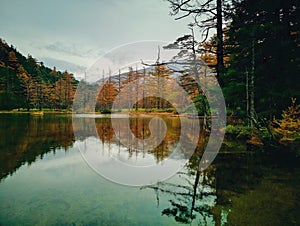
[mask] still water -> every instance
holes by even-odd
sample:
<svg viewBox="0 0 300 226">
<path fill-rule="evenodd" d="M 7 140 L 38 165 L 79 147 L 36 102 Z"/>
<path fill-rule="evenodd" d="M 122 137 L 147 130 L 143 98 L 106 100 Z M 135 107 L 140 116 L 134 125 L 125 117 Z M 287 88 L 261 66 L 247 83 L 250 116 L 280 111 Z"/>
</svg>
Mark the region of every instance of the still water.
<svg viewBox="0 0 300 226">
<path fill-rule="evenodd" d="M 167 127 L 166 137 L 154 150 L 145 152 L 132 148 L 125 147 L 119 142 L 111 124 L 111 119 L 107 117 L 92 118 L 82 116 L 83 120 L 95 120 L 95 126 L 91 131 L 80 136 L 74 136 L 71 115 L 47 114 L 41 117 L 24 114 L 0 114 L 0 225 L 178 225 L 300 225 L 299 213 L 300 205 L 300 178 L 299 161 L 293 157 L 272 155 L 257 151 L 247 151 L 245 142 L 239 142 L 230 136 L 225 139 L 221 151 L 211 166 L 205 172 L 197 172 L 197 168 L 205 139 L 200 139 L 195 153 L 185 161 L 186 163 L 175 175 L 165 181 L 145 186 L 131 187 L 115 183 L 102 177 L 90 167 L 84 159 L 79 149 L 88 140 L 94 139 L 106 150 L 122 154 L 123 158 L 132 163 L 147 161 L 160 165 L 172 153 L 180 135 L 180 119 L 175 117 L 164 117 Z M 149 125 L 150 117 L 138 116 L 130 119 L 130 129 L 138 137 L 142 139 L 149 137 Z M 185 119 L 193 126 L 197 121 L 193 119 Z M 124 119 L 120 118 L 120 126 Z"/>
</svg>

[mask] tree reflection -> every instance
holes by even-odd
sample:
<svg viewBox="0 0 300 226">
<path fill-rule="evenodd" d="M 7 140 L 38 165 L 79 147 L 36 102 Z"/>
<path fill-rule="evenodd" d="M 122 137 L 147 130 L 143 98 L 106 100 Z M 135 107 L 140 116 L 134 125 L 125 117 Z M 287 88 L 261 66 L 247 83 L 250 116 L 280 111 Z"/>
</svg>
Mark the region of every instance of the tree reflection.
<svg viewBox="0 0 300 226">
<path fill-rule="evenodd" d="M 74 132 L 76 135 L 76 139 L 84 140 L 91 136 L 99 138 L 110 149 L 118 148 L 119 152 L 125 150 L 123 145 L 120 141 L 118 132 L 114 131 L 110 117 L 93 118 L 91 117 L 77 117 L 75 125 L 71 115 L 59 115 L 45 114 L 43 117 L 26 114 L 3 114 L 1 117 L 0 134 L 1 138 L 0 143 L 0 177 L 1 179 L 14 172 L 25 163 L 30 164 L 38 158 L 42 158 L 46 153 L 51 152 L 55 153 L 57 148 L 62 148 L 66 150 L 75 142 Z M 126 136 L 121 139 L 128 139 L 125 153 L 130 158 L 139 155 L 139 156 L 152 155 L 158 164 L 171 155 L 180 138 L 180 119 L 175 117 L 163 117 L 167 128 L 167 132 L 162 142 L 153 149 L 146 149 L 142 147 L 136 148 L 138 146 L 132 142 L 132 136 Z M 133 116 L 129 118 L 129 128 L 125 126 L 128 121 L 121 117 L 117 119 L 117 125 L 120 131 L 127 129 L 136 137 L 142 140 L 146 139 L 151 135 L 149 127 L 149 123 L 153 117 L 151 116 Z M 194 123 L 191 119 L 189 130 L 186 134 L 186 143 L 190 143 L 193 138 L 191 135 L 194 127 Z M 188 153 L 189 150 L 182 150 L 182 154 Z M 159 130 L 159 125 L 155 125 Z"/>
<path fill-rule="evenodd" d="M 156 194 L 157 204 L 159 207 L 160 201 L 160 196 L 164 198 L 169 197 L 168 203 L 169 201 L 170 206 L 162 210 L 162 214 L 170 217 L 174 217 L 175 221 L 181 223 L 190 224 L 195 220 L 202 225 L 213 221 L 213 216 L 211 210 L 215 204 L 216 200 L 216 187 L 215 172 L 216 168 L 213 164 L 204 171 L 199 171 L 199 165 L 204 149 L 207 138 L 202 130 L 198 142 L 198 146 L 194 153 L 182 171 L 181 171 L 172 179 L 176 182 L 160 182 L 154 185 L 144 187 L 141 189 L 153 189 Z"/>
<path fill-rule="evenodd" d="M 72 121 L 71 117 L 64 115 L 50 115 L 41 117 L 31 116 L 28 114 L 11 114 L 7 115 L 1 115 L 0 134 L 1 137 L 0 142 L 0 179 L 4 178 L 10 174 L 14 173 L 19 167 L 26 163 L 30 165 L 32 162 L 36 161 L 37 157 L 43 158 L 45 154 L 51 151 L 55 152 L 56 148 L 64 148 L 66 151 L 74 142 L 74 137 L 72 127 Z"/>
<path fill-rule="evenodd" d="M 204 149 L 207 139 L 203 131 L 199 140 L 198 147 L 183 169 L 169 181 L 165 182 L 160 182 L 154 185 L 141 188 L 144 189 L 154 189 L 156 197 L 158 207 L 162 199 L 168 198 L 168 207 L 164 206 L 161 212 L 163 216 L 173 217 L 176 222 L 188 224 L 211 225 L 223 225 L 227 220 L 231 203 L 231 200 L 239 194 L 243 194 L 245 192 L 259 184 L 262 178 L 262 165 L 263 160 L 260 155 L 255 155 L 250 152 L 241 152 L 236 148 L 229 151 L 222 149 L 212 165 L 204 171 L 199 171 L 198 168 Z"/>
<path fill-rule="evenodd" d="M 116 123 L 118 132 L 115 132 L 112 126 L 111 118 L 97 118 L 95 122 L 98 136 L 103 143 L 113 143 L 119 146 L 124 146 L 120 140 L 125 141 L 129 159 L 134 155 L 141 153 L 146 153 L 153 154 L 158 162 L 162 161 L 170 155 L 172 151 L 172 147 L 178 142 L 180 134 L 180 120 L 177 118 L 163 118 L 167 126 L 167 132 L 162 142 L 156 147 L 152 150 L 147 150 L 142 147 L 137 148 L 138 146 L 133 139 L 131 133 L 137 138 L 143 140 L 149 137 L 150 133 L 149 124 L 152 118 L 150 117 L 131 117 L 129 120 L 129 129 L 126 123 L 128 123 L 127 119 L 122 118 L 118 118 Z M 159 131 L 159 125 L 155 125 L 158 127 Z M 119 132 L 122 131 L 122 134 Z"/>
</svg>

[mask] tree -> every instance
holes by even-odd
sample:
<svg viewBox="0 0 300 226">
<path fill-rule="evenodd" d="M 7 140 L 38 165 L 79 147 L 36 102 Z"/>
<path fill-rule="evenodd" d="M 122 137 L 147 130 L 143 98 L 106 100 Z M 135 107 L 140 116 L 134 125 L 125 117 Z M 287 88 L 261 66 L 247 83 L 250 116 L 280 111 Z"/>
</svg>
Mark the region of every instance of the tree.
<svg viewBox="0 0 300 226">
<path fill-rule="evenodd" d="M 291 105 L 287 109 L 283 111 L 282 115 L 282 119 L 273 121 L 273 126 L 272 128 L 275 133 L 277 138 L 279 142 L 290 147 L 299 147 L 300 141 L 300 105 L 296 105 L 296 99 L 292 99 L 292 101 Z M 297 150 L 300 151 L 300 149 Z"/>
<path fill-rule="evenodd" d="M 109 77 L 107 80 L 102 80 L 103 84 L 100 91 L 99 92 L 97 98 L 96 107 L 96 111 L 100 111 L 103 113 L 110 113 L 111 111 L 112 106 L 118 93 L 118 89 L 117 89 L 113 86 L 116 84 L 112 81 L 111 76 L 110 74 Z"/>
<path fill-rule="evenodd" d="M 8 54 L 8 58 L 9 66 L 11 66 L 13 68 L 17 68 L 18 64 L 18 60 L 16 56 L 14 51 L 10 51 Z"/>
<path fill-rule="evenodd" d="M 231 4 L 230 4 L 225 0 L 208 0 L 203 3 L 197 0 L 167 0 L 170 4 L 171 11 L 171 15 L 177 15 L 176 20 L 184 18 L 190 16 L 194 16 L 194 24 L 198 26 L 202 33 L 203 38 L 202 42 L 205 42 L 209 36 L 210 30 L 214 28 L 217 34 L 215 38 L 216 38 L 217 49 L 216 53 L 217 57 L 217 62 L 216 67 L 217 77 L 218 79 L 224 70 L 224 61 L 223 38 L 223 8 L 229 10 Z"/>
<path fill-rule="evenodd" d="M 258 118 L 265 117 L 270 120 L 275 116 L 280 116 L 280 109 L 286 108 L 290 98 L 293 97 L 299 98 L 300 94 L 300 77 L 296 75 L 299 70 L 299 38 L 296 37 L 299 32 L 299 2 L 278 0 L 274 1 L 266 0 L 257 1 L 256 4 L 249 0 L 245 0 L 239 3 L 235 3 L 235 9 L 233 18 L 227 33 L 229 37 L 226 44 L 226 49 L 231 56 L 229 66 L 227 72 L 223 78 L 224 88 L 223 90 L 229 107 L 234 110 L 241 109 L 240 111 L 248 112 L 252 122 L 257 125 Z M 256 118 L 256 111 L 258 115 Z"/>
<path fill-rule="evenodd" d="M 164 47 L 164 48 L 179 49 L 179 53 L 174 57 L 172 62 L 169 63 L 179 69 L 173 70 L 182 74 L 179 81 L 182 87 L 189 93 L 195 104 L 198 112 L 196 113 L 199 115 L 203 115 L 206 119 L 210 114 L 209 106 L 205 97 L 204 91 L 201 86 L 205 87 L 205 83 L 203 78 L 207 76 L 206 66 L 201 58 L 204 56 L 200 55 L 201 51 L 200 49 L 201 47 L 200 43 L 195 40 L 194 31 L 191 26 L 191 35 L 186 35 L 177 39 L 175 42 Z M 202 82 L 200 80 L 202 76 Z"/>
<path fill-rule="evenodd" d="M 157 102 L 155 107 L 158 109 L 165 108 L 163 100 L 166 95 L 166 92 L 165 87 L 166 89 L 165 79 L 167 79 L 171 74 L 170 70 L 164 65 L 157 65 L 156 67 L 155 65 L 153 72 L 149 72 L 149 75 L 155 77 L 155 80 L 151 80 L 151 83 L 155 83 L 150 85 L 156 94 L 156 97 L 161 97 L 156 99 Z"/>
<path fill-rule="evenodd" d="M 30 75 L 25 72 L 21 72 L 19 75 L 19 79 L 20 78 L 22 83 L 22 87 L 24 91 L 24 95 L 26 98 L 26 107 L 29 112 L 31 100 L 32 95 L 32 88 L 34 84 L 32 79 L 31 75 Z"/>
<path fill-rule="evenodd" d="M 21 54 L 12 46 L 10 46 L 2 40 L 0 40 L 0 93 L 3 93 L 2 103 L 6 102 L 7 104 L 0 104 L 5 109 L 18 108 L 23 107 L 29 110 L 31 107 L 40 108 L 46 107 L 55 108 L 67 107 L 68 109 L 72 104 L 73 98 L 75 93 L 75 89 L 78 83 L 75 79 L 73 75 L 67 72 L 61 73 L 54 68 L 53 70 L 44 66 L 43 62 L 39 62 L 30 55 L 25 57 Z"/>
</svg>

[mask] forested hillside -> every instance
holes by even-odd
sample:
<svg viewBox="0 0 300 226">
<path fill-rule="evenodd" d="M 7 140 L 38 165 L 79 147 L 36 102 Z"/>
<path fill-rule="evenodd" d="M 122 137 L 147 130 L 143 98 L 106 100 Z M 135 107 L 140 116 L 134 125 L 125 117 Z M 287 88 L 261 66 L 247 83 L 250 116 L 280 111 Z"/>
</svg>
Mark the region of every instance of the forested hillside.
<svg viewBox="0 0 300 226">
<path fill-rule="evenodd" d="M 43 62 L 39 62 L 30 55 L 26 57 L 19 53 L 16 48 L 7 44 L 4 40 L 0 39 L 0 110 L 7 110 L 19 108 L 23 108 L 28 110 L 32 108 L 40 109 L 44 108 L 57 109 L 67 109 L 71 107 L 77 84 L 78 83 L 72 74 L 66 71 L 64 72 L 57 71 L 56 68 L 51 69 L 43 65 Z"/>
</svg>

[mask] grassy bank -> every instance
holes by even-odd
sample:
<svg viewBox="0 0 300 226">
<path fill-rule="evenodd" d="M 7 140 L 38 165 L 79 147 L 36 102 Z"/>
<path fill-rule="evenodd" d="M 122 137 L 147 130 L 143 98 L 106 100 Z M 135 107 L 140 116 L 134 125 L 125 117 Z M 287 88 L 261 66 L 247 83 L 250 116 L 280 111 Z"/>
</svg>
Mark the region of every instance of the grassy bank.
<svg viewBox="0 0 300 226">
<path fill-rule="evenodd" d="M 47 109 L 41 109 L 43 110 L 35 109 L 31 109 L 28 111 L 25 109 L 15 109 L 11 110 L 0 110 L 0 114 L 28 114 L 36 112 L 42 112 L 48 114 L 70 114 L 73 112 L 70 110 L 63 110 L 57 109 L 59 110 Z"/>
</svg>

